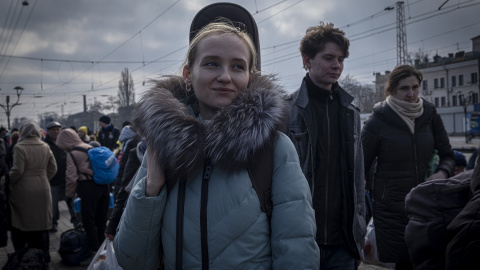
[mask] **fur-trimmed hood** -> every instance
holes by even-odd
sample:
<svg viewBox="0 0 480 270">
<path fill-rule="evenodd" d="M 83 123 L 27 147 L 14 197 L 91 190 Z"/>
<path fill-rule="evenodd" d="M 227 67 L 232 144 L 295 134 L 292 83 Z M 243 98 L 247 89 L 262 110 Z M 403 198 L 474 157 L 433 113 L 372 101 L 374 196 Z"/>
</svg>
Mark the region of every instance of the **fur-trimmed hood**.
<svg viewBox="0 0 480 270">
<path fill-rule="evenodd" d="M 137 105 L 134 124 L 140 135 L 146 139 L 147 143 L 152 145 L 159 165 L 165 170 L 167 177 L 183 177 L 203 165 L 204 158 L 209 158 L 213 165 L 218 165 L 227 170 L 235 170 L 245 168 L 256 152 L 274 139 L 275 131 L 283 129 L 286 113 L 285 92 L 276 85 L 272 76 L 256 76 L 245 92 L 239 94 L 237 98 L 228 106 L 220 108 L 211 120 L 204 123 L 193 113 L 196 103 L 195 99 L 186 89 L 182 78 L 177 76 L 169 76 L 153 82 L 155 86 L 144 94 L 141 100 Z"/>
</svg>

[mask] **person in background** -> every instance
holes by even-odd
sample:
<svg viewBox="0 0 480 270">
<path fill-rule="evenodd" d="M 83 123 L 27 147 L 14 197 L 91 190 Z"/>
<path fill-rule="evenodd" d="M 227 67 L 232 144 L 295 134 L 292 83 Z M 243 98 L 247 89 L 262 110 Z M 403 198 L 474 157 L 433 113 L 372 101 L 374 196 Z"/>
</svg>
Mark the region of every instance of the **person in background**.
<svg viewBox="0 0 480 270">
<path fill-rule="evenodd" d="M 90 137 L 88 135 L 88 128 L 86 126 L 82 126 L 80 127 L 79 127 L 77 132 L 80 138 L 83 142 L 88 143 L 90 142 Z"/>
<path fill-rule="evenodd" d="M 344 59 L 349 56 L 349 40 L 345 37 L 345 33 L 330 23 L 309 27 L 299 45 L 304 67 L 307 71 L 299 89 L 289 96 L 291 105 L 288 126 L 288 134 L 296 148 L 303 171 L 309 183 L 313 198 L 317 227 L 316 240 L 320 250 L 320 269 L 354 269 L 362 258 L 362 251 L 366 232 L 364 176 L 362 144 L 358 136 L 360 132 L 360 113 L 358 108 L 353 105 L 353 98 L 337 82 L 344 68 Z"/>
<path fill-rule="evenodd" d="M 457 175 L 465 171 L 465 169 L 467 165 L 466 158 L 464 154 L 462 152 L 454 150 L 454 158 L 455 162 L 454 173 L 453 175 Z"/>
<path fill-rule="evenodd" d="M 81 213 L 82 223 L 86 233 L 88 240 L 89 247 L 92 252 L 96 252 L 105 239 L 104 235 L 107 219 L 107 215 L 109 204 L 109 186 L 97 184 L 93 179 L 93 173 L 87 152 L 73 150 L 76 148 L 90 149 L 92 146 L 81 141 L 78 135 L 74 130 L 68 128 L 62 130 L 58 136 L 57 142 L 58 147 L 68 152 L 67 157 L 66 186 L 66 196 L 69 198 L 74 198 L 76 192 L 81 201 Z"/>
<path fill-rule="evenodd" d="M 192 269 L 319 269 L 319 251 L 314 239 L 315 223 L 308 184 L 300 168 L 297 155 L 290 139 L 278 130 L 284 123 L 282 116 L 285 106 L 283 97 L 285 93 L 271 81 L 271 77 L 257 74 L 257 53 L 249 34 L 228 20 L 224 20 L 210 23 L 199 31 L 190 43 L 183 71 L 183 77 L 168 76 L 157 82 L 140 101 L 134 122 L 137 132 L 146 140 L 147 150 L 135 180 L 136 184 L 129 197 L 114 240 L 115 254 L 120 265 L 125 269 L 157 269 L 163 259 L 165 269 L 181 268 Z M 271 144 L 274 150 L 271 195 L 273 213 L 270 219 L 262 209 L 248 172 L 248 163 L 254 154 Z M 175 96 L 191 96 L 187 105 L 178 100 Z M 178 218 L 183 224 L 182 228 L 177 223 Z"/>
<path fill-rule="evenodd" d="M 53 233 L 58 231 L 58 221 L 60 214 L 58 205 L 60 201 L 65 201 L 67 205 L 70 215 L 70 220 L 72 224 L 76 225 L 77 222 L 75 212 L 73 206 L 73 202 L 72 198 L 67 198 L 65 192 L 66 180 L 65 182 L 66 174 L 66 155 L 65 151 L 61 149 L 56 145 L 56 141 L 62 127 L 62 125 L 58 122 L 54 121 L 47 124 L 47 134 L 44 140 L 49 146 L 51 151 L 54 155 L 57 167 L 57 171 L 55 175 L 49 180 L 52 200 L 52 211 L 53 215 L 52 220 L 52 227 L 49 231 Z"/>
<path fill-rule="evenodd" d="M 11 135 L 11 142 L 7 150 L 6 158 L 7 168 L 11 168 L 13 164 L 13 155 L 14 147 L 18 141 L 19 137 L 19 132 L 17 131 L 13 131 Z"/>
<path fill-rule="evenodd" d="M 111 118 L 106 115 L 104 115 L 99 118 L 99 124 L 101 128 L 99 132 L 98 131 L 97 141 L 99 141 L 101 145 L 106 147 L 113 151 L 115 149 L 118 147 L 117 141 L 118 141 L 120 135 L 120 131 L 111 124 Z"/>
<path fill-rule="evenodd" d="M 130 192 L 126 188 L 129 183 L 134 180 L 135 174 L 140 166 L 146 149 L 146 145 L 144 140 L 140 141 L 136 137 L 135 140 L 130 142 L 131 147 L 128 147 L 126 151 L 122 155 L 122 161 L 120 165 L 117 181 L 120 179 L 120 185 L 114 189 L 119 191 L 115 195 L 115 204 L 108 222 L 105 234 L 106 237 L 113 241 L 116 234 L 117 228 L 124 211 L 125 205 Z M 139 144 L 135 145 L 136 141 Z"/>
<path fill-rule="evenodd" d="M 115 199 L 122 185 L 122 180 L 124 169 L 126 165 L 128 158 L 129 153 L 131 149 L 135 148 L 139 141 L 140 141 L 140 137 L 136 134 L 131 125 L 126 125 L 122 130 L 120 135 L 119 140 L 121 144 L 120 152 L 119 169 L 116 180 L 114 184 L 113 192 Z"/>
<path fill-rule="evenodd" d="M 385 90 L 386 100 L 374 105 L 373 112 L 364 123 L 361 135 L 364 151 L 365 173 L 373 172 L 373 186 L 368 187 L 371 191 L 373 203 L 373 214 L 379 261 L 386 263 L 395 263 L 395 269 L 413 269 L 404 237 L 404 233 L 408 220 L 405 210 L 405 198 L 412 188 L 423 182 L 438 179 L 445 179 L 452 176 L 454 172 L 454 155 L 442 120 L 433 104 L 419 97 L 421 83 L 423 78 L 421 72 L 409 65 L 398 65 L 389 75 Z M 438 151 L 439 163 L 435 172 L 430 176 L 426 176 L 429 161 L 434 153 L 434 149 Z M 373 165 L 375 169 L 370 170 Z M 366 180 L 371 176 L 367 175 Z"/>
<path fill-rule="evenodd" d="M 57 167 L 54 155 L 47 144 L 41 141 L 41 136 L 42 130 L 37 123 L 31 120 L 26 120 L 20 124 L 19 131 L 19 140 L 15 147 L 13 161 L 13 165 L 9 173 L 10 179 L 10 187 L 9 202 L 11 210 L 11 232 L 12 242 L 15 250 L 21 250 L 27 245 L 28 248 L 37 248 L 43 250 L 48 262 L 50 261 L 49 248 L 49 241 L 48 230 L 52 228 L 52 201 L 49 181 L 56 173 Z"/>
</svg>

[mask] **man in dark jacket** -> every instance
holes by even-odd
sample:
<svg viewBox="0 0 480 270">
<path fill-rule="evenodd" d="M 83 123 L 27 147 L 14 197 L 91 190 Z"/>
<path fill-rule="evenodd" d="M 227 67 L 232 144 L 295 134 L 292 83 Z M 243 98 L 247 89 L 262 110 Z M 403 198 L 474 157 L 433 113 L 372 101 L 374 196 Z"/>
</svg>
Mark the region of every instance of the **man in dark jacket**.
<svg viewBox="0 0 480 270">
<path fill-rule="evenodd" d="M 54 121 L 47 124 L 47 134 L 44 140 L 49 146 L 55 158 L 57 166 L 57 172 L 54 176 L 50 181 L 51 194 L 52 198 L 52 215 L 53 213 L 52 222 L 52 227 L 50 232 L 57 232 L 58 221 L 59 217 L 59 210 L 58 205 L 59 201 L 66 201 L 69 211 L 71 218 L 71 222 L 76 225 L 76 218 L 72 203 L 72 199 L 66 199 L 65 189 L 66 181 L 65 183 L 66 167 L 66 156 L 65 152 L 56 145 L 56 140 L 62 126 L 59 122 Z"/>
<path fill-rule="evenodd" d="M 348 57 L 349 41 L 341 30 L 330 24 L 322 24 L 309 28 L 301 41 L 300 48 L 304 66 L 308 72 L 304 78 L 299 89 L 290 96 L 291 107 L 289 112 L 288 133 L 297 150 L 303 172 L 310 184 L 315 212 L 317 229 L 316 241 L 320 249 L 320 269 L 355 269 L 356 265 L 363 257 L 362 250 L 366 231 L 365 214 L 365 199 L 363 154 L 360 136 L 360 122 L 359 109 L 352 104 L 353 97 L 338 85 L 337 81 L 342 72 L 344 59 Z"/>
<path fill-rule="evenodd" d="M 104 115 L 100 117 L 99 122 L 101 128 L 98 134 L 97 139 L 100 143 L 101 145 L 106 147 L 113 151 L 114 149 L 118 147 L 117 141 L 119 140 L 120 132 L 120 131 L 111 124 L 111 118 L 106 115 Z"/>
</svg>

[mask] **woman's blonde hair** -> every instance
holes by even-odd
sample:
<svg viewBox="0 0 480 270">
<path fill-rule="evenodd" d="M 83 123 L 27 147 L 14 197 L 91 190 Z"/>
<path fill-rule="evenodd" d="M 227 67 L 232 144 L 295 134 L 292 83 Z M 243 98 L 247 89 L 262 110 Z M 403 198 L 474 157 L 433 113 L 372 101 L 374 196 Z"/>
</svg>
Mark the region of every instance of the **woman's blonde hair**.
<svg viewBox="0 0 480 270">
<path fill-rule="evenodd" d="M 203 27 L 195 36 L 190 43 L 187 53 L 186 58 L 182 66 L 186 66 L 190 67 L 192 66 L 197 53 L 196 49 L 200 41 L 209 36 L 213 35 L 234 34 L 244 41 L 248 48 L 250 52 L 249 67 L 248 67 L 251 73 L 257 72 L 257 54 L 254 43 L 248 33 L 244 30 L 236 26 L 231 20 L 224 18 L 220 18 Z"/>
<path fill-rule="evenodd" d="M 42 136 L 42 131 L 40 127 L 35 121 L 31 120 L 26 120 L 20 124 L 19 129 L 19 142 L 26 138 L 31 137 L 36 137 L 41 138 Z"/>
</svg>

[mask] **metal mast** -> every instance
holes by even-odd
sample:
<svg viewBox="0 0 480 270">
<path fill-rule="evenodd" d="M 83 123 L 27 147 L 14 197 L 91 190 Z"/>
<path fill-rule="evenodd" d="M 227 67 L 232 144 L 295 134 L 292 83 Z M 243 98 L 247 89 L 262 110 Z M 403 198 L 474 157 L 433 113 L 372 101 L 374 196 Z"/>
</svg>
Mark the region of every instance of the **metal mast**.
<svg viewBox="0 0 480 270">
<path fill-rule="evenodd" d="M 404 2 L 402 1 L 398 1 L 400 2 L 396 2 L 397 31 L 397 65 L 406 64 L 407 56 L 407 49 L 406 32 L 405 21 Z"/>
</svg>

